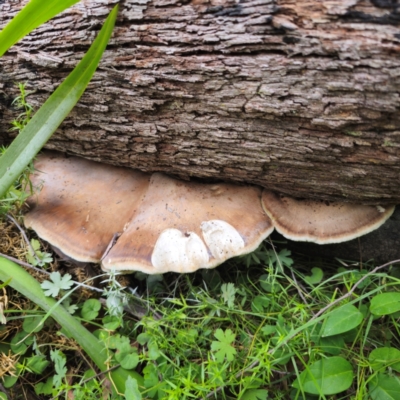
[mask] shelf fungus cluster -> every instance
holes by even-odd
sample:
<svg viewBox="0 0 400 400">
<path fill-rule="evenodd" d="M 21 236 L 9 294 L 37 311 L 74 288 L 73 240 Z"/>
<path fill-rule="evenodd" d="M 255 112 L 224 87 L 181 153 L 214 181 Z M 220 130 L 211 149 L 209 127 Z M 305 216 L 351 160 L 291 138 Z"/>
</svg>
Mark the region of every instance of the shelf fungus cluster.
<svg viewBox="0 0 400 400">
<path fill-rule="evenodd" d="M 75 157 L 66 157 L 60 153 L 46 152 L 37 157 L 32 182 L 37 189 L 28 200 L 29 209 L 24 218 L 26 226 L 35 230 L 39 236 L 68 256 L 78 261 L 101 263 L 103 270 L 140 271 L 150 274 L 170 272 L 192 272 L 201 268 L 213 268 L 230 258 L 252 252 L 275 228 L 288 239 L 321 243 L 335 243 L 352 239 L 376 229 L 390 217 L 395 207 L 366 206 L 343 203 L 331 203 L 293 199 L 253 186 L 242 186 L 223 183 L 213 184 L 181 181 L 160 173 L 148 174 L 129 169 L 102 164 Z"/>
<path fill-rule="evenodd" d="M 59 153 L 44 153 L 38 157 L 35 163 L 36 172 L 32 176 L 32 184 L 41 189 L 28 200 L 29 209 L 24 218 L 26 226 L 35 230 L 39 236 L 68 256 L 79 261 L 100 262 L 104 270 L 141 271 L 150 274 L 170 272 L 191 272 L 201 268 L 212 268 L 232 257 L 252 252 L 274 230 L 270 219 L 261 207 L 261 189 L 253 186 L 239 186 L 228 184 L 207 184 L 180 181 L 159 173 L 146 174 L 133 170 L 101 164 L 75 157 L 67 158 Z M 120 234 L 114 245 L 112 238 Z"/>
</svg>

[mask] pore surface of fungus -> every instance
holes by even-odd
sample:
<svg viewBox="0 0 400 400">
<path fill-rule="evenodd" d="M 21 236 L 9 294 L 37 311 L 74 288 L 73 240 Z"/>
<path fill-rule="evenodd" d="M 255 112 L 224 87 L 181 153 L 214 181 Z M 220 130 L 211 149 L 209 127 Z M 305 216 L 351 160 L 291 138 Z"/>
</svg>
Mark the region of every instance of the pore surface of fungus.
<svg viewBox="0 0 400 400">
<path fill-rule="evenodd" d="M 220 264 L 228 258 L 253 251 L 273 230 L 273 226 L 261 207 L 261 189 L 257 187 L 226 184 L 205 184 L 193 182 L 186 182 L 171 178 L 163 174 L 157 173 L 152 175 L 147 193 L 135 215 L 118 241 L 101 263 L 104 270 L 116 269 L 125 271 L 136 270 L 152 274 L 172 271 L 179 272 L 191 272 L 201 268 L 211 268 Z"/>
<path fill-rule="evenodd" d="M 262 196 L 262 204 L 265 211 L 271 219 L 277 231 L 287 238 L 296 241 L 310 241 L 320 244 L 337 243 L 350 240 L 370 232 L 376 229 L 380 226 L 390 217 L 394 210 L 394 206 L 374 206 L 335 202 L 317 201 L 298 199 L 272 192 L 264 189 Z"/>
<path fill-rule="evenodd" d="M 31 177 L 32 184 L 39 189 L 35 194 L 28 199 L 29 210 L 24 217 L 25 225 L 35 230 L 39 236 L 61 250 L 64 254 L 78 261 L 99 262 L 115 233 L 123 231 L 125 225 L 133 216 L 148 187 L 150 175 L 130 169 L 102 164 L 76 157 L 66 157 L 62 154 L 54 152 L 45 152 L 38 156 L 34 164 L 36 171 Z"/>
</svg>

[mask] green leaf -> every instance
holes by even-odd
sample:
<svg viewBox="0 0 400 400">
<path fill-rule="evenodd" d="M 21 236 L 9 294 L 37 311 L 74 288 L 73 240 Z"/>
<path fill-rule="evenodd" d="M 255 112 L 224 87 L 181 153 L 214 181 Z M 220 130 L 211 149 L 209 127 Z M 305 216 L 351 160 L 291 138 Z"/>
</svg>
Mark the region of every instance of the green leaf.
<svg viewBox="0 0 400 400">
<path fill-rule="evenodd" d="M 148 394 L 149 398 L 154 398 L 157 393 L 159 384 L 159 374 L 158 376 L 159 371 L 157 367 L 153 364 L 151 363 L 147 363 L 143 370 L 144 380 L 144 384 L 145 388 L 149 389 Z M 158 398 L 163 398 L 159 396 Z"/>
<path fill-rule="evenodd" d="M 301 388 L 307 393 L 318 395 L 330 395 L 342 392 L 348 389 L 351 385 L 354 377 L 351 364 L 343 358 L 339 357 L 330 357 L 318 361 L 309 366 L 307 369 L 300 374 L 299 378 L 294 381 L 293 387 L 297 388 Z"/>
<path fill-rule="evenodd" d="M 260 331 L 265 335 L 267 336 L 273 334 L 277 331 L 277 329 L 275 325 L 269 325 L 267 324 L 262 327 Z"/>
<path fill-rule="evenodd" d="M 215 352 L 215 357 L 218 363 L 223 363 L 225 358 L 229 361 L 233 361 L 234 357 L 236 353 L 236 349 L 231 345 L 234 341 L 236 336 L 229 328 L 225 332 L 221 329 L 217 329 L 214 335 L 218 340 L 211 343 L 211 350 Z"/>
<path fill-rule="evenodd" d="M 232 283 L 225 283 L 221 285 L 221 288 L 222 298 L 225 304 L 227 304 L 228 308 L 232 308 L 234 307 L 234 303 L 236 290 L 235 285 Z"/>
<path fill-rule="evenodd" d="M 99 300 L 97 299 L 90 299 L 86 300 L 82 308 L 81 312 L 82 318 L 88 321 L 94 320 L 98 315 L 101 308 L 101 304 Z"/>
<path fill-rule="evenodd" d="M 67 297 L 63 299 L 62 304 L 65 309 L 71 314 L 74 314 L 78 308 L 79 307 L 75 304 L 71 304 L 72 300 L 70 297 Z"/>
<path fill-rule="evenodd" d="M 129 349 L 118 351 L 115 354 L 115 359 L 120 363 L 123 368 L 129 370 L 129 369 L 133 369 L 138 365 L 139 361 L 139 357 L 136 348 L 134 348 L 130 347 Z"/>
<path fill-rule="evenodd" d="M 270 250 L 269 253 L 271 261 L 277 266 L 281 266 L 279 265 L 285 266 L 290 268 L 293 263 L 293 259 L 289 256 L 291 256 L 291 251 L 287 249 L 282 249 L 277 255 L 274 250 Z"/>
<path fill-rule="evenodd" d="M 111 349 L 116 349 L 123 350 L 131 348 L 129 338 L 125 336 L 121 336 L 120 334 L 116 334 L 111 336 L 110 336 L 108 340 L 108 348 Z"/>
<path fill-rule="evenodd" d="M 311 269 L 311 275 L 309 276 L 305 276 L 304 279 L 308 284 L 312 285 L 320 283 L 323 277 L 323 273 L 322 269 L 318 268 L 319 267 L 315 267 Z"/>
<path fill-rule="evenodd" d="M 36 374 L 41 374 L 46 368 L 49 364 L 49 362 L 44 355 L 34 355 L 36 356 L 29 357 L 27 360 L 26 367 L 31 371 Z"/>
<path fill-rule="evenodd" d="M 36 155 L 76 104 L 86 88 L 94 73 L 113 30 L 119 6 L 115 6 L 105 22 L 99 34 L 84 57 L 64 81 L 53 93 L 14 140 L 0 159 L 0 197 L 3 196 L 29 163 Z M 44 8 L 42 2 L 36 0 L 36 3 L 41 3 L 40 10 L 47 10 L 47 4 Z"/>
<path fill-rule="evenodd" d="M 71 275 L 66 273 L 62 278 L 60 272 L 56 271 L 50 274 L 51 281 L 46 280 L 42 282 L 41 286 L 45 291 L 45 295 L 52 297 L 57 297 L 61 289 L 62 290 L 69 290 L 74 283 Z"/>
<path fill-rule="evenodd" d="M 37 315 L 33 316 L 27 316 L 24 320 L 22 327 L 23 329 L 26 333 L 35 333 L 40 331 L 43 327 L 43 316 Z"/>
<path fill-rule="evenodd" d="M 125 397 L 126 400 L 141 400 L 142 398 L 141 394 L 139 390 L 137 381 L 131 377 L 129 376 L 126 382 Z"/>
<path fill-rule="evenodd" d="M 3 386 L 6 388 L 10 388 L 15 385 L 19 377 L 17 376 L 10 376 L 6 375 L 2 377 L 3 381 Z"/>
<path fill-rule="evenodd" d="M 400 372 L 400 352 L 398 349 L 391 347 L 384 347 L 375 349 L 370 353 L 369 357 L 369 361 L 373 370 L 377 371 L 383 368 L 389 367 L 397 372 Z"/>
<path fill-rule="evenodd" d="M 264 313 L 270 306 L 271 300 L 267 297 L 257 295 L 259 296 L 255 296 L 251 304 L 251 308 L 254 313 Z"/>
<path fill-rule="evenodd" d="M 270 275 L 266 274 L 264 274 L 260 276 L 260 285 L 262 288 L 264 290 L 269 293 L 276 293 L 280 291 L 281 289 L 280 285 L 279 284 L 274 282 L 270 282 L 271 278 Z"/>
<path fill-rule="evenodd" d="M 7 396 L 4 392 L 0 392 L 0 400 L 8 400 L 7 397 Z"/>
<path fill-rule="evenodd" d="M 324 353 L 328 353 L 332 355 L 339 355 L 344 347 L 345 346 L 345 342 L 341 334 L 337 336 L 333 336 L 325 337 L 321 338 L 319 342 L 321 349 Z"/>
<path fill-rule="evenodd" d="M 31 239 L 30 242 L 32 247 L 35 252 L 39 250 L 40 250 L 40 243 L 39 241 L 35 239 Z"/>
<path fill-rule="evenodd" d="M 157 360 L 161 355 L 157 343 L 150 342 L 148 345 L 148 353 L 147 355 L 150 360 Z"/>
<path fill-rule="evenodd" d="M 102 319 L 103 327 L 108 330 L 113 331 L 120 327 L 121 323 L 121 322 L 120 318 L 111 315 L 107 315 Z"/>
<path fill-rule="evenodd" d="M 240 397 L 241 400 L 267 400 L 268 396 L 268 391 L 264 389 L 249 389 L 251 390 L 246 390 L 246 391 L 243 396 Z"/>
<path fill-rule="evenodd" d="M 64 354 L 59 350 L 51 350 L 50 353 L 50 357 L 53 362 L 54 362 L 54 366 L 56 374 L 53 377 L 53 385 L 57 388 L 61 387 L 62 381 L 65 377 L 67 372 L 66 363 L 66 358 Z"/>
<path fill-rule="evenodd" d="M 400 310 L 400 292 L 387 292 L 389 293 L 384 293 L 376 295 L 372 298 L 370 308 L 370 312 L 374 315 L 379 316 L 391 314 L 396 312 Z"/>
<path fill-rule="evenodd" d="M 322 329 L 321 333 L 322 337 L 325 337 L 339 334 L 345 332 L 349 331 L 358 326 L 362 322 L 363 318 L 362 314 L 355 306 L 350 304 L 346 304 L 338 308 L 331 313 L 327 319 Z"/>
<path fill-rule="evenodd" d="M 51 376 L 45 381 L 47 382 L 41 382 L 35 385 L 34 389 L 36 394 L 39 395 L 41 394 L 48 395 L 52 394 L 53 384 L 53 377 Z"/>
<path fill-rule="evenodd" d="M 39 241 L 35 239 L 31 239 L 31 246 L 35 254 L 33 254 L 31 250 L 26 254 L 26 258 L 28 262 L 35 266 L 40 265 L 38 266 L 43 266 L 47 263 L 49 263 L 53 261 L 52 255 L 49 253 L 40 251 L 40 243 Z"/>
<path fill-rule="evenodd" d="M 0 57 L 14 44 L 34 29 L 50 19 L 72 5 L 78 2 L 80 0 L 46 0 L 45 8 L 43 5 L 43 0 L 31 0 L 3 29 L 0 33 Z"/>
<path fill-rule="evenodd" d="M 26 353 L 27 349 L 31 346 L 34 340 L 34 337 L 24 331 L 21 331 L 14 335 L 12 339 L 10 344 L 11 350 L 14 354 L 18 354 L 22 355 Z"/>
<path fill-rule="evenodd" d="M 371 381 L 368 386 L 369 390 L 369 395 L 372 400 L 400 400 L 400 379 L 396 377 L 389 376 L 385 374 L 380 373 L 375 377 Z"/>
<path fill-rule="evenodd" d="M 291 267 L 294 261 L 293 260 L 291 256 L 291 251 L 287 249 L 282 249 L 278 254 L 278 256 L 283 266 L 290 267 Z"/>
<path fill-rule="evenodd" d="M 138 343 L 142 345 L 146 344 L 151 338 L 151 337 L 148 333 L 144 332 L 140 334 L 139 334 L 136 339 L 137 339 Z"/>
</svg>

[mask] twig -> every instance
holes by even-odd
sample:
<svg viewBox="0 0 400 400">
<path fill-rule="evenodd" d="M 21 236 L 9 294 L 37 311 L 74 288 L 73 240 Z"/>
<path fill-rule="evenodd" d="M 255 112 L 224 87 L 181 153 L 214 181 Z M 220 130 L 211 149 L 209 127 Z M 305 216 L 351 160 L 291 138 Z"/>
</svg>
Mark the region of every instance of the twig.
<svg viewBox="0 0 400 400">
<path fill-rule="evenodd" d="M 376 267 L 371 271 L 364 275 L 361 279 L 357 281 L 349 291 L 344 295 L 340 297 L 333 302 L 329 304 L 325 307 L 323 308 L 311 318 L 310 322 L 314 320 L 324 313 L 327 310 L 340 302 L 345 299 L 349 297 L 353 294 L 355 290 L 366 278 L 380 270 L 384 268 L 393 264 L 400 263 L 400 259 L 398 259 L 384 264 L 380 266 Z"/>
<path fill-rule="evenodd" d="M 316 319 L 329 309 L 352 295 L 357 287 L 368 277 L 373 274 L 380 270 L 393 264 L 400 263 L 400 259 L 396 259 L 398 260 L 391 261 L 380 266 L 376 267 L 371 271 L 366 274 L 354 284 L 352 288 L 344 295 L 340 297 L 333 302 L 328 304 L 327 306 L 323 308 L 310 319 L 307 323 L 308 324 Z M 256 360 L 249 366 L 235 375 L 236 378 L 238 378 L 245 372 L 249 371 L 260 363 L 260 361 Z M 216 389 L 208 394 L 205 398 L 209 398 L 221 391 L 225 386 L 221 386 Z M 286 343 L 298 333 L 296 332 L 289 335 L 284 339 Z M 270 354 L 275 350 L 273 348 L 267 352 Z"/>
<path fill-rule="evenodd" d="M 49 276 L 51 273 L 43 269 L 38 268 L 30 264 L 17 259 L 11 256 L 6 255 L 2 253 L 0 253 L 0 257 L 3 257 L 20 265 L 34 270 L 37 272 L 45 274 Z M 103 293 L 103 289 L 98 288 L 75 281 L 72 281 L 77 285 L 75 286 L 80 286 L 88 289 L 102 293 Z"/>
<path fill-rule="evenodd" d="M 38 263 L 42 262 L 41 261 L 37 255 L 30 242 L 24 230 L 19 224 L 16 220 L 15 218 L 8 214 L 6 214 L 6 216 L 9 220 L 15 224 L 20 231 L 31 253 Z"/>
<path fill-rule="evenodd" d="M 32 265 L 23 261 L 17 259 L 13 257 L 0 253 L 0 256 L 5 258 L 18 264 L 25 267 L 30 268 L 38 272 L 50 275 L 50 273 L 49 272 L 39 268 L 35 267 Z"/>
<path fill-rule="evenodd" d="M 103 293 L 104 291 L 103 289 L 92 286 L 82 283 L 75 281 L 73 281 L 76 285 L 77 286 L 83 287 L 93 291 L 96 291 L 100 293 Z M 91 280 L 91 277 L 90 279 L 87 280 Z"/>
<path fill-rule="evenodd" d="M 291 272 L 292 278 L 295 284 L 299 295 L 303 301 L 308 307 L 309 305 L 304 295 L 303 294 L 302 289 L 304 289 L 301 284 L 299 284 L 293 271 L 292 269 Z M 311 312 L 314 316 L 314 313 L 312 309 L 310 309 Z"/>
</svg>

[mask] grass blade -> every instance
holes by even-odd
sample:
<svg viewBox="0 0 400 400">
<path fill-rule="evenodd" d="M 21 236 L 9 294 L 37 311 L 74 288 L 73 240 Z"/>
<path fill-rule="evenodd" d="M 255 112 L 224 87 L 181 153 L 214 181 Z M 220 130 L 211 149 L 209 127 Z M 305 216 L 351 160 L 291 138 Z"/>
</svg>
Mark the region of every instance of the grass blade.
<svg viewBox="0 0 400 400">
<path fill-rule="evenodd" d="M 64 81 L 49 98 L 37 112 L 26 126 L 12 143 L 5 153 L 0 159 L 0 197 L 2 197 L 28 164 L 40 150 L 78 101 L 86 88 L 94 73 L 110 37 L 114 26 L 119 6 L 115 6 L 109 15 L 99 34 L 84 57 Z"/>
<path fill-rule="evenodd" d="M 347 332 L 356 327 L 361 323 L 363 319 L 363 315 L 354 305 L 350 304 L 346 304 L 336 309 L 335 309 L 327 319 L 321 333 L 323 337 L 334 336 L 342 333 Z"/>
<path fill-rule="evenodd" d="M 14 44 L 37 27 L 39 26 L 53 17 L 79 1 L 80 0 L 47 0 L 44 6 L 43 0 L 31 0 L 3 29 L 0 33 L 0 57 Z"/>
<path fill-rule="evenodd" d="M 6 259 L 0 257 L 0 281 L 6 282 L 9 281 L 9 285 L 24 296 L 29 299 L 51 315 L 66 331 L 70 336 L 74 338 L 77 342 L 90 357 L 100 370 L 105 371 L 107 368 L 108 354 L 100 350 L 105 347 L 101 342 L 84 327 L 61 305 L 57 305 L 54 299 L 45 296 L 40 285 L 31 275 L 18 265 Z M 134 371 L 128 371 L 120 368 L 111 372 L 111 378 L 119 393 L 124 393 L 125 389 L 125 383 L 129 376 L 137 380 L 139 385 L 143 385 L 143 379 L 139 374 Z"/>
</svg>

